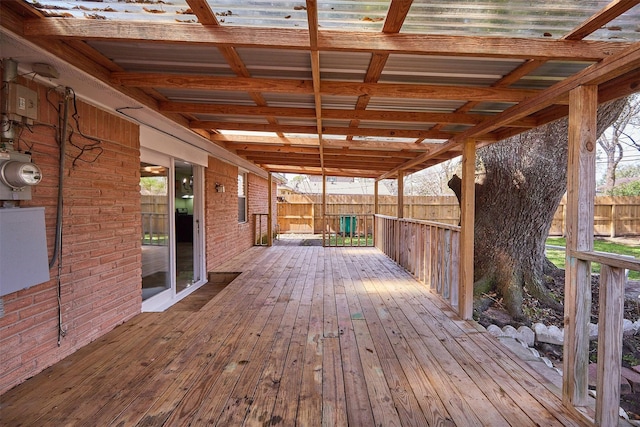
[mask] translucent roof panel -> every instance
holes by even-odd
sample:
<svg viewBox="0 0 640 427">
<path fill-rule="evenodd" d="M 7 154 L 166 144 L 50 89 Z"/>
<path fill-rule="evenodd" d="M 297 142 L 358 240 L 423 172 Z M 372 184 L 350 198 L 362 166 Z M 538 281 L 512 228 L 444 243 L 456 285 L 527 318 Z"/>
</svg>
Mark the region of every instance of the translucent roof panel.
<svg viewBox="0 0 640 427">
<path fill-rule="evenodd" d="M 556 0 L 552 1 L 510 0 L 447 0 L 443 1 L 423 0 L 414 0 L 400 32 L 409 33 L 560 38 L 609 4 L 611 0 Z M 39 9 L 47 16 L 70 17 L 101 20 L 197 23 L 197 18 L 185 0 L 99 0 L 24 0 Z M 234 26 L 308 29 L 308 22 L 305 1 L 274 0 L 207 0 L 220 25 Z M 334 0 L 318 2 L 318 23 L 320 30 L 366 31 L 381 32 L 391 0 Z M 594 32 L 587 39 L 636 41 L 640 40 L 640 8 L 636 6 L 601 29 Z"/>
<path fill-rule="evenodd" d="M 477 36 L 498 36 L 548 38 L 560 38 L 571 31 L 610 3 L 610 0 L 558 0 L 550 1 L 512 0 L 450 0 L 446 1 L 414 0 L 401 32 L 406 33 L 418 33 Z M 619 38 L 629 40 L 640 40 L 638 29 L 640 21 L 640 9 L 635 7 L 619 18 L 615 32 Z M 605 31 L 600 30 L 589 37 L 596 39 L 611 39 L 611 30 Z"/>
</svg>

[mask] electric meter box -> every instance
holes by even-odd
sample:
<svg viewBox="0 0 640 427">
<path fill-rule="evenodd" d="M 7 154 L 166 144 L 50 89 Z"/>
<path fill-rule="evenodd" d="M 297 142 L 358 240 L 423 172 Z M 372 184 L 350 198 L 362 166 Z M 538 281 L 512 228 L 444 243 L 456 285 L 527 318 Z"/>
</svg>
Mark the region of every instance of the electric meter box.
<svg viewBox="0 0 640 427">
<path fill-rule="evenodd" d="M 22 121 L 22 117 L 33 120 L 38 120 L 38 99 L 37 92 L 26 87 L 15 83 L 8 83 L 8 93 L 5 112 L 11 120 Z"/>
<path fill-rule="evenodd" d="M 39 168 L 35 164 L 31 163 L 31 156 L 27 154 L 21 153 L 14 151 L 7 151 L 5 152 L 0 152 L 0 200 L 32 200 L 31 187 L 39 183 L 42 178 L 42 174 Z"/>
<path fill-rule="evenodd" d="M 0 297 L 50 280 L 46 237 L 45 218 L 45 207 L 34 207 L 32 208 L 0 208 Z"/>
</svg>

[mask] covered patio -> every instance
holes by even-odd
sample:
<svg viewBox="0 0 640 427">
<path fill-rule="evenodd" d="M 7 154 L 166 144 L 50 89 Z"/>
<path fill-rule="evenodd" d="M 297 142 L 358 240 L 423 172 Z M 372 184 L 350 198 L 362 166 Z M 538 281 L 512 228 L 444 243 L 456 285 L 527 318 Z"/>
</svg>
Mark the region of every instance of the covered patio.
<svg viewBox="0 0 640 427">
<path fill-rule="evenodd" d="M 375 248 L 327 248 L 276 244 L 272 247 L 256 247 L 221 267 L 220 271 L 243 272 L 222 290 L 210 283 L 164 313 L 143 313 L 2 396 L 2 420 L 5 425 L 214 425 L 229 426 L 244 425 L 411 426 L 415 425 L 500 426 L 579 426 L 588 424 L 562 404 L 558 387 L 513 354 L 496 339 L 474 323 L 460 320 L 442 299 Z"/>
<path fill-rule="evenodd" d="M 618 424 L 624 269 L 640 269 L 640 262 L 593 252 L 593 195 L 595 191 L 595 149 L 598 105 L 640 90 L 639 0 L 448 2 L 417 0 L 266 2 L 188 0 L 139 2 L 15 1 L 0 4 L 5 52 L 22 74 L 53 87 L 66 87 L 117 116 L 209 153 L 211 175 L 226 162 L 265 180 L 271 190 L 275 173 L 305 173 L 324 177 L 341 176 L 397 180 L 397 218 L 378 217 L 376 248 L 258 247 L 220 267 L 214 258 L 234 245 L 234 232 L 208 242 L 210 264 L 223 271 L 242 271 L 242 275 L 202 307 L 175 306 L 168 315 L 142 314 L 2 396 L 2 423 L 50 425 L 89 422 L 96 425 L 270 424 L 327 425 L 578 425 L 588 421 L 605 426 Z M 469 321 L 473 314 L 475 150 L 568 116 L 567 261 L 562 401 L 550 385 Z M 461 227 L 440 231 L 403 218 L 403 181 L 411 173 L 462 156 Z M 591 261 L 602 264 L 601 312 L 597 410 L 591 413 L 587 382 Z M 422 278 L 427 255 L 439 255 L 431 266 L 450 282 L 448 304 L 399 266 Z M 229 216 L 214 209 L 238 202 L 211 176 L 208 197 L 229 197 L 209 204 L 209 225 Z M 19 355 L 21 374 L 35 369 L 38 344 Z M 268 220 L 266 229 L 273 230 L 272 193 L 267 189 Z M 132 156 L 140 157 L 136 139 Z M 120 168 L 121 176 L 135 169 Z"/>
</svg>

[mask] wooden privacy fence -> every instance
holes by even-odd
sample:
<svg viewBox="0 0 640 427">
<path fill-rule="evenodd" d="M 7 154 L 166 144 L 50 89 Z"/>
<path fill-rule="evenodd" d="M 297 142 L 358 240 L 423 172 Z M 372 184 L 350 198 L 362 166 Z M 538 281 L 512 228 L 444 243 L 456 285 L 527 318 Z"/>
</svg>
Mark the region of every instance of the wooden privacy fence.
<svg viewBox="0 0 640 427">
<path fill-rule="evenodd" d="M 459 259 L 460 227 L 446 224 L 410 219 L 403 219 L 382 215 L 375 215 L 376 226 L 374 242 L 376 247 L 412 274 L 421 282 L 429 286 L 432 291 L 441 295 L 458 313 L 459 277 Z"/>
<path fill-rule="evenodd" d="M 640 236 L 640 197 L 599 196 L 595 199 L 594 222 L 594 236 Z M 277 209 L 277 222 L 281 233 L 322 233 L 323 227 L 321 213 L 322 202 L 321 195 L 286 195 L 283 202 L 279 202 Z M 458 202 L 454 196 L 405 196 L 404 217 L 454 225 L 459 224 L 460 212 Z M 374 197 L 367 195 L 327 195 L 327 215 L 350 214 L 374 214 Z M 554 216 L 549 235 L 554 236 L 563 236 L 565 228 L 565 203 L 564 198 Z M 396 196 L 379 196 L 379 214 L 389 216 L 397 216 Z"/>
<path fill-rule="evenodd" d="M 322 217 L 322 200 L 321 195 L 288 195 L 277 206 L 278 224 L 281 233 L 322 233 L 323 228 Z M 459 223 L 459 206 L 456 198 L 447 196 L 411 196 L 405 198 L 404 217 L 429 220 L 455 225 Z M 327 215 L 371 215 L 375 214 L 374 201 L 374 195 L 327 195 Z M 397 216 L 397 202 L 395 196 L 379 196 L 379 214 L 391 216 Z"/>
</svg>

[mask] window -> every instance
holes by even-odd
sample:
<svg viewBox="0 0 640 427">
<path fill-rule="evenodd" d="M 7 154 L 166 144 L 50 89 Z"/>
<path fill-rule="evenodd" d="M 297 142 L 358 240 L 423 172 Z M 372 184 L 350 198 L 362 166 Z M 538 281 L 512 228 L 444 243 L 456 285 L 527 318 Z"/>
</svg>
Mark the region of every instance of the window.
<svg viewBox="0 0 640 427">
<path fill-rule="evenodd" d="M 246 188 L 247 186 L 246 173 L 239 173 L 238 176 L 238 222 L 243 223 L 247 221 L 247 193 Z"/>
</svg>

